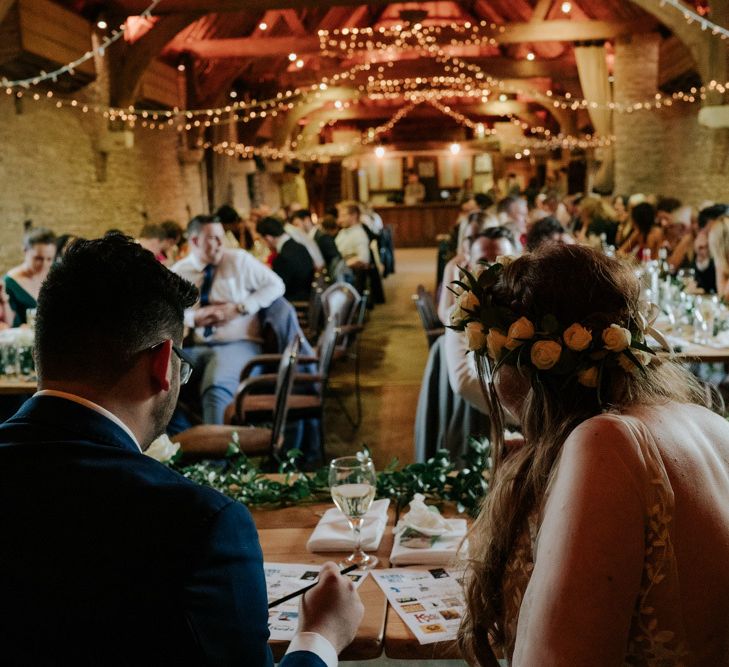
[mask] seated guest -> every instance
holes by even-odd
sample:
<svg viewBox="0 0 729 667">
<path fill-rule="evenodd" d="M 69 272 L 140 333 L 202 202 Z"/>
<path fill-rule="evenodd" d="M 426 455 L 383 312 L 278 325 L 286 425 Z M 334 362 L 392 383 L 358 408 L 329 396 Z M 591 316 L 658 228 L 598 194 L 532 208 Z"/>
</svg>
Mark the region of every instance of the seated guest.
<svg viewBox="0 0 729 667">
<path fill-rule="evenodd" d="M 79 667 L 142 665 L 274 665 L 269 647 L 267 599 L 261 549 L 253 520 L 245 506 L 209 488 L 196 485 L 143 453 L 163 431 L 191 369 L 179 351 L 183 330 L 183 311 L 196 301 L 197 289 L 166 269 L 130 239 L 117 235 L 94 241 L 78 241 L 52 271 L 39 296 L 36 347 L 40 391 L 0 428 L 0 502 L 10 510 L 0 514 L 0 662 L 5 665 L 72 665 Z M 336 665 L 338 652 L 351 641 L 364 609 L 350 581 L 328 563 L 319 583 L 304 598 L 297 632 L 281 665 L 285 667 Z M 29 472 L 32 468 L 33 494 L 28 494 Z"/>
<path fill-rule="evenodd" d="M 56 236 L 52 231 L 43 228 L 32 229 L 26 233 L 23 240 L 24 260 L 22 264 L 10 269 L 4 279 L 5 291 L 9 299 L 9 305 L 14 313 L 13 326 L 16 327 L 27 322 L 27 310 L 36 308 L 38 295 L 42 284 L 55 260 L 56 254 Z"/>
<path fill-rule="evenodd" d="M 620 254 L 631 256 L 641 261 L 646 257 L 650 259 L 657 259 L 659 250 L 664 240 L 663 229 L 656 223 L 656 210 L 654 206 L 646 201 L 631 208 L 630 216 L 634 229 L 630 236 L 621 246 L 619 250 Z"/>
<path fill-rule="evenodd" d="M 547 216 L 533 223 L 528 232 L 526 238 L 526 250 L 532 252 L 536 250 L 543 244 L 552 242 L 573 243 L 575 242 L 555 217 Z"/>
<path fill-rule="evenodd" d="M 309 233 L 314 227 L 309 210 L 300 208 L 290 214 L 289 221 L 285 223 L 284 228 L 285 232 L 295 241 L 304 246 L 311 258 L 316 271 L 320 271 L 326 268 L 327 263 L 317 241 Z M 295 221 L 308 220 L 308 225 L 300 224 Z M 304 229 L 305 225 L 309 229 Z"/>
<path fill-rule="evenodd" d="M 315 268 L 311 257 L 304 246 L 293 239 L 284 230 L 284 226 L 279 219 L 272 217 L 265 217 L 257 223 L 257 232 L 272 251 L 274 258 L 272 264 L 272 270 L 283 280 L 285 287 L 284 297 L 290 301 L 308 301 L 311 291 L 311 286 L 314 278 Z"/>
<path fill-rule="evenodd" d="M 512 233 L 517 252 L 520 253 L 523 251 L 527 229 L 528 209 L 526 200 L 517 196 L 509 196 L 499 202 L 497 209 L 500 224 L 508 229 Z"/>
<path fill-rule="evenodd" d="M 716 274 L 715 264 L 709 249 L 709 238 L 708 234 L 705 230 L 701 230 L 697 235 L 694 242 L 694 257 L 691 267 L 694 271 L 694 277 L 697 287 L 707 293 L 716 293 L 717 289 Z"/>
<path fill-rule="evenodd" d="M 187 231 L 191 254 L 171 267 L 173 271 L 198 287 L 200 291 L 200 299 L 194 307 L 188 307 L 185 312 L 185 325 L 193 330 L 194 345 L 189 350 L 202 379 L 200 385 L 203 419 L 205 423 L 222 424 L 226 406 L 230 403 L 239 382 L 240 372 L 250 358 L 261 353 L 261 328 L 257 312 L 284 294 L 285 288 L 282 279 L 245 251 L 224 248 L 225 233 L 222 224 L 214 217 L 201 215 L 193 218 L 188 225 Z"/>
<path fill-rule="evenodd" d="M 218 208 L 214 215 L 221 223 L 225 231 L 225 248 L 236 249 L 243 248 L 247 250 L 251 248 L 253 244 L 253 240 L 251 232 L 247 228 L 238 212 L 231 205 L 225 204 Z"/>
<path fill-rule="evenodd" d="M 335 238 L 336 245 L 340 253 L 348 265 L 353 268 L 364 268 L 369 266 L 371 260 L 370 241 L 360 221 L 360 210 L 356 203 L 346 203 L 340 205 L 339 210 L 338 224 L 341 229 Z"/>
<path fill-rule="evenodd" d="M 500 428 L 493 428 L 493 464 L 488 495 L 469 534 L 470 562 L 464 583 L 467 611 L 460 628 L 461 649 L 469 664 L 497 665 L 496 651 L 512 665 L 692 665 L 707 667 L 729 664 L 729 434 L 728 421 L 704 407 L 705 392 L 681 363 L 626 346 L 643 339 L 645 321 L 639 314 L 640 285 L 632 267 L 583 246 L 552 244 L 513 261 L 478 298 L 492 306 L 474 326 L 484 330 L 471 346 L 490 368 L 503 359 L 488 386 L 492 420 L 498 426 L 505 411 L 519 418 L 525 444 L 509 453 Z M 547 317 L 554 322 L 549 332 L 537 325 Z"/>
<path fill-rule="evenodd" d="M 341 255 L 338 250 L 333 237 L 319 229 L 314 224 L 312 219 L 311 212 L 307 209 L 302 209 L 293 213 L 291 217 L 291 224 L 305 234 L 317 244 L 325 266 L 332 276 L 331 269 L 337 261 L 341 259 Z"/>
<path fill-rule="evenodd" d="M 164 238 L 161 247 L 161 253 L 165 256 L 164 265 L 169 266 L 175 262 L 179 257 L 179 247 L 183 240 L 184 233 L 182 228 L 175 220 L 165 220 L 159 224 L 164 233 Z"/>
<path fill-rule="evenodd" d="M 710 251 L 715 267 L 717 294 L 723 299 L 729 298 L 729 215 L 725 215 L 712 222 L 708 235 L 708 239 Z"/>
<path fill-rule="evenodd" d="M 142 229 L 137 240 L 141 246 L 152 253 L 159 262 L 164 263 L 166 258 L 163 249 L 167 236 L 165 231 L 160 224 L 145 224 Z"/>
<path fill-rule="evenodd" d="M 472 243 L 480 233 L 481 227 L 477 212 L 466 227 L 466 233 L 460 247 L 460 252 L 447 262 L 444 268 L 442 282 L 438 298 L 438 305 L 437 310 L 439 319 L 443 322 L 447 322 L 450 310 L 455 302 L 455 294 L 449 288 L 452 282 L 461 278 L 460 274 L 459 267 L 467 266 L 469 262 L 468 253 Z"/>
</svg>

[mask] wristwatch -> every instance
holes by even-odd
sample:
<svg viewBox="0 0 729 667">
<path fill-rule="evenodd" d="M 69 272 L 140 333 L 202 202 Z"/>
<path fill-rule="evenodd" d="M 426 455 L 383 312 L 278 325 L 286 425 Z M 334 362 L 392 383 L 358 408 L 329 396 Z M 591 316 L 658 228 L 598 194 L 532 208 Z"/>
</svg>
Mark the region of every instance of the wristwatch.
<svg viewBox="0 0 729 667">
<path fill-rule="evenodd" d="M 240 315 L 244 315 L 248 312 L 244 304 L 240 303 L 236 305 L 237 310 Z"/>
</svg>

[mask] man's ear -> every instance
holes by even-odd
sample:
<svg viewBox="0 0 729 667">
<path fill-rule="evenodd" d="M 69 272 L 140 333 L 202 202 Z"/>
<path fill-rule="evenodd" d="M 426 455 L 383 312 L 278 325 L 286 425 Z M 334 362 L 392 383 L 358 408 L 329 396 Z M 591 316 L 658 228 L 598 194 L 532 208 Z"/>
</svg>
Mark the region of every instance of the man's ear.
<svg viewBox="0 0 729 667">
<path fill-rule="evenodd" d="M 170 387 L 170 369 L 172 349 L 172 339 L 167 339 L 161 344 L 151 350 L 151 367 L 152 381 L 156 388 L 162 391 L 169 391 Z"/>
</svg>

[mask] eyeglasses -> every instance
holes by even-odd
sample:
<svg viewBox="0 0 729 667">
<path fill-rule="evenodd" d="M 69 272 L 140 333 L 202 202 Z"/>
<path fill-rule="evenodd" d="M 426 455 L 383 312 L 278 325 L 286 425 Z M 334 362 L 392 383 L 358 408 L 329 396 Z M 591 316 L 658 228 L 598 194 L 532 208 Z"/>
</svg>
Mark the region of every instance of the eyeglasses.
<svg viewBox="0 0 729 667">
<path fill-rule="evenodd" d="M 172 350 L 180 360 L 180 384 L 185 385 L 189 380 L 193 371 L 193 363 L 186 353 L 176 345 L 172 344 Z"/>
</svg>

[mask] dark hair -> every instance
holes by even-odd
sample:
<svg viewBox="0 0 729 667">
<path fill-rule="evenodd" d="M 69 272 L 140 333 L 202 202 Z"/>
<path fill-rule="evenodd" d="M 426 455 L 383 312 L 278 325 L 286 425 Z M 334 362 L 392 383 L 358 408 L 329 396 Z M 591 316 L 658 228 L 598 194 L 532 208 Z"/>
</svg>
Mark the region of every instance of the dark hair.
<svg viewBox="0 0 729 667">
<path fill-rule="evenodd" d="M 321 224 L 321 228 L 325 231 L 330 232 L 339 230 L 339 226 L 337 222 L 336 217 L 328 214 L 322 218 Z"/>
<path fill-rule="evenodd" d="M 162 222 L 161 221 L 160 226 L 164 232 L 165 236 L 164 238 L 172 240 L 178 242 L 181 238 L 183 234 L 183 229 L 176 221 L 172 220 L 166 220 Z"/>
<path fill-rule="evenodd" d="M 100 386 L 111 386 L 130 369 L 136 354 L 170 337 L 179 343 L 182 337 L 184 309 L 193 305 L 197 299 L 198 289 L 160 264 L 153 255 L 128 237 L 112 234 L 96 240 L 79 240 L 70 245 L 62 261 L 52 268 L 39 293 L 36 323 L 35 352 L 39 378 L 55 380 L 78 378 L 91 381 Z"/>
<path fill-rule="evenodd" d="M 723 204 L 716 204 L 703 208 L 698 215 L 698 225 L 699 229 L 703 229 L 711 222 L 725 215 L 729 214 L 729 205 Z"/>
<path fill-rule="evenodd" d="M 256 231 L 262 236 L 268 236 L 279 237 L 284 234 L 284 225 L 282 221 L 275 217 L 270 216 L 262 218 L 257 224 Z"/>
<path fill-rule="evenodd" d="M 494 203 L 492 198 L 488 195 L 484 193 L 477 193 L 474 198 L 475 202 L 481 210 L 485 210 L 491 207 Z"/>
<path fill-rule="evenodd" d="M 359 220 L 361 213 L 360 207 L 355 203 L 346 203 L 341 205 L 344 211 L 349 214 L 355 214 Z"/>
<path fill-rule="evenodd" d="M 514 244 L 515 242 L 513 233 L 507 227 L 501 226 L 494 226 L 485 229 L 476 237 L 483 237 L 492 240 L 507 239 L 510 243 Z"/>
<path fill-rule="evenodd" d="M 187 226 L 187 237 L 199 235 L 204 225 L 215 223 L 220 223 L 220 220 L 214 216 L 201 214 L 194 217 L 190 220 Z"/>
<path fill-rule="evenodd" d="M 23 236 L 23 248 L 27 250 L 36 245 L 56 245 L 56 234 L 47 228 L 32 228 Z"/>
<path fill-rule="evenodd" d="M 526 235 L 526 249 L 531 252 L 537 249 L 541 244 L 550 239 L 556 234 L 562 235 L 565 231 L 560 222 L 555 218 L 551 216 L 547 216 L 533 223 Z"/>
<path fill-rule="evenodd" d="M 511 196 L 507 196 L 499 201 L 497 207 L 497 213 L 506 213 L 512 204 L 516 202 L 518 198 Z"/>
<path fill-rule="evenodd" d="M 670 213 L 680 208 L 682 204 L 680 200 L 672 197 L 663 197 L 659 199 L 656 205 L 656 212 L 666 212 Z"/>
<path fill-rule="evenodd" d="M 656 215 L 656 210 L 654 206 L 646 201 L 633 207 L 631 211 L 632 218 L 638 230 L 644 238 L 647 237 L 655 223 Z"/>
<path fill-rule="evenodd" d="M 307 209 L 300 209 L 293 212 L 290 217 L 291 220 L 295 220 L 299 219 L 303 220 L 307 218 L 311 218 L 311 211 Z"/>
<path fill-rule="evenodd" d="M 79 240 L 75 235 L 69 234 L 64 234 L 57 237 L 56 242 L 56 255 L 57 261 L 60 260 L 67 250 L 67 247 L 71 244 Z"/>
<path fill-rule="evenodd" d="M 139 238 L 146 239 L 156 239 L 161 241 L 167 239 L 166 234 L 164 230 L 161 225 L 155 224 L 145 224 L 139 234 Z"/>
<path fill-rule="evenodd" d="M 227 204 L 224 204 L 217 209 L 215 216 L 220 223 L 227 224 L 235 223 L 241 221 L 241 217 L 233 207 Z"/>
</svg>

